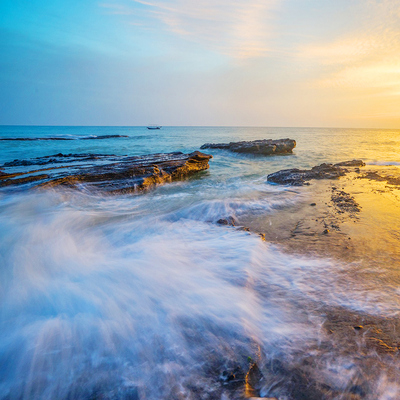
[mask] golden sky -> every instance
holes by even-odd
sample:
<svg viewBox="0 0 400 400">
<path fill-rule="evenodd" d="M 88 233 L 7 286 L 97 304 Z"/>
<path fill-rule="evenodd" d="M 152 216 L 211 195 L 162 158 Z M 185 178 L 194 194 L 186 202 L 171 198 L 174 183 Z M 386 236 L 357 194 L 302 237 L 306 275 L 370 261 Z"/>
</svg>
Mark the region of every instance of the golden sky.
<svg viewBox="0 0 400 400">
<path fill-rule="evenodd" d="M 390 128 L 400 128 L 400 2 L 393 0 L 108 0 L 102 2 L 73 0 L 66 5 L 59 2 L 33 0 L 22 8 L 19 1 L 5 0 L 0 7 L 0 28 L 3 59 L 0 63 L 0 82 L 2 86 L 0 123 L 144 125 L 151 120 L 166 125 L 318 126 Z"/>
</svg>

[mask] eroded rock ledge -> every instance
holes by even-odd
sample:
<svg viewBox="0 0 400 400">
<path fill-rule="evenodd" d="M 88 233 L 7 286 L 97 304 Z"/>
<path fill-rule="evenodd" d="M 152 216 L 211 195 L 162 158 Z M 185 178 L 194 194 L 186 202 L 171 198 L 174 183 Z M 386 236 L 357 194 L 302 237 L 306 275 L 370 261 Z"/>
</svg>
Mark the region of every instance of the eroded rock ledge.
<svg viewBox="0 0 400 400">
<path fill-rule="evenodd" d="M 353 160 L 338 163 L 336 164 L 328 164 L 324 163 L 309 170 L 301 170 L 296 168 L 283 170 L 270 174 L 267 177 L 268 182 L 287 185 L 297 186 L 301 186 L 305 184 L 310 184 L 306 182 L 313 179 L 335 179 L 345 175 L 350 171 L 345 167 L 358 167 L 365 166 L 365 163 L 361 160 Z"/>
<path fill-rule="evenodd" d="M 61 154 L 50 157 L 55 165 L 58 159 L 68 160 L 67 165 L 59 166 L 50 166 L 45 169 L 33 170 L 25 172 L 8 172 L 5 164 L 0 174 L 0 186 L 31 184 L 28 186 L 53 187 L 59 186 L 76 187 L 84 183 L 85 188 L 99 190 L 109 193 L 128 193 L 145 190 L 156 185 L 183 179 L 195 173 L 209 168 L 209 160 L 213 156 L 196 151 L 189 154 L 178 152 L 162 154 L 154 154 L 134 157 L 100 156 L 88 157 L 87 153 L 82 157 L 75 157 L 79 155 L 70 155 L 66 157 Z M 92 164 L 77 165 L 68 163 L 84 160 L 90 160 Z M 33 164 L 40 165 L 40 160 L 35 158 Z M 96 165 L 95 162 L 101 162 L 101 165 Z M 49 160 L 44 156 L 44 162 Z"/>
<path fill-rule="evenodd" d="M 70 137 L 64 137 L 60 136 L 52 137 L 38 137 L 34 138 L 26 137 L 27 138 L 22 137 L 0 138 L 0 141 L 46 141 L 51 140 L 55 141 L 80 140 L 90 140 L 103 139 L 126 138 L 130 136 L 124 135 L 117 135 L 113 134 L 111 135 L 96 135 L 77 137 L 74 138 Z"/>
<path fill-rule="evenodd" d="M 213 143 L 207 143 L 201 146 L 201 149 L 224 149 L 239 153 L 243 153 L 265 155 L 283 154 L 292 153 L 293 148 L 296 146 L 296 141 L 292 139 L 280 139 L 276 140 L 268 139 L 251 141 L 247 141 L 224 143 L 215 144 Z"/>
</svg>

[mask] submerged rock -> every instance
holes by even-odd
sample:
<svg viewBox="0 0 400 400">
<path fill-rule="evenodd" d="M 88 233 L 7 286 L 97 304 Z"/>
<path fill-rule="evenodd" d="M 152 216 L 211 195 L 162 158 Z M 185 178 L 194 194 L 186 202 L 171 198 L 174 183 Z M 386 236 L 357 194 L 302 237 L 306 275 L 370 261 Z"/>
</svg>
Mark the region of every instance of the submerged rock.
<svg viewBox="0 0 400 400">
<path fill-rule="evenodd" d="M 120 157 L 112 156 L 113 163 L 104 163 L 104 158 L 98 157 L 89 157 L 90 165 L 72 165 L 60 167 L 46 168 L 46 174 L 37 175 L 37 173 L 45 170 L 38 170 L 19 173 L 0 175 L 0 186 L 16 185 L 33 181 L 38 182 L 40 187 L 54 187 L 59 186 L 76 187 L 84 183 L 85 188 L 99 190 L 109 193 L 127 193 L 144 190 L 156 185 L 183 179 L 198 171 L 209 169 L 209 160 L 213 156 L 196 151 L 189 154 L 184 154 L 180 152 L 132 157 Z M 99 160 L 103 163 L 100 166 L 92 163 Z M 17 175 L 20 178 L 14 179 Z M 58 155 L 63 159 L 63 155 Z"/>
<path fill-rule="evenodd" d="M 342 191 L 338 191 L 335 189 L 333 189 L 331 199 L 333 203 L 341 212 L 345 212 L 345 211 L 351 214 L 357 213 L 361 211 L 361 207 L 360 206 L 355 200 L 353 196 L 346 192 L 341 190 Z"/>
<path fill-rule="evenodd" d="M 235 217 L 229 216 L 226 218 L 220 218 L 217 222 L 218 225 L 235 226 L 236 224 L 236 222 L 234 218 Z"/>
<path fill-rule="evenodd" d="M 293 148 L 296 146 L 296 141 L 292 139 L 280 139 L 276 140 L 268 139 L 251 141 L 247 141 L 224 143 L 215 144 L 213 143 L 207 143 L 201 146 L 201 149 L 210 149 L 214 148 L 219 149 L 226 149 L 234 152 L 241 153 L 257 154 L 264 155 L 283 154 L 292 153 Z"/>
<path fill-rule="evenodd" d="M 398 176 L 398 170 L 394 176 L 393 173 L 390 175 L 383 174 L 385 175 L 378 174 L 376 171 L 369 171 L 359 177 L 361 178 L 359 179 L 368 179 L 372 181 L 385 182 L 389 184 L 390 185 L 396 186 L 400 186 L 400 176 Z"/>
<path fill-rule="evenodd" d="M 349 172 L 345 167 L 354 167 L 365 166 L 365 163 L 361 160 L 354 160 L 337 163 L 338 164 L 330 164 L 324 163 L 309 170 L 301 170 L 296 168 L 283 170 L 273 173 L 268 175 L 267 180 L 272 183 L 283 184 L 295 186 L 300 186 L 306 184 L 307 181 L 314 179 L 335 179 L 345 175 Z"/>
</svg>

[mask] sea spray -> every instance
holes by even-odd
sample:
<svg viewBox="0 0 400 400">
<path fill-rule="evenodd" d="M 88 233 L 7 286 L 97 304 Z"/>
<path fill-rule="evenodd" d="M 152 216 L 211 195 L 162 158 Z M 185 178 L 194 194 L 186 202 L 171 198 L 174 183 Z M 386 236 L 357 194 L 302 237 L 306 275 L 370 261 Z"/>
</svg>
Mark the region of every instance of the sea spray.
<svg viewBox="0 0 400 400">
<path fill-rule="evenodd" d="M 286 255 L 277 247 L 264 242 L 256 235 L 208 222 L 208 217 L 202 220 L 194 207 L 194 217 L 190 218 L 191 205 L 181 216 L 173 202 L 157 213 L 158 196 L 104 197 L 66 191 L 47 191 L 0 198 L 0 244 L 1 264 L 0 363 L 2 367 L 0 399 L 83 399 L 236 398 L 241 392 L 234 391 L 224 377 L 232 371 L 246 371 L 256 361 L 264 374 L 258 390 L 260 395 L 289 398 L 303 377 L 305 361 L 314 360 L 307 373 L 310 380 L 321 382 L 340 392 L 346 393 L 354 389 L 354 381 L 368 366 L 356 360 L 358 355 L 346 353 L 344 344 L 333 343 L 322 345 L 327 339 L 322 327 L 324 316 L 314 311 L 325 306 L 350 308 L 391 316 L 397 308 L 392 294 L 379 290 L 365 292 L 363 284 L 349 275 L 347 280 L 337 279 L 349 267 L 330 260 Z M 400 393 L 392 375 L 399 366 L 380 360 L 378 378 L 369 384 L 369 398 L 394 399 Z M 321 396 L 318 385 L 309 385 L 314 393 Z M 372 353 L 365 360 L 377 360 Z M 207 209 L 215 209 L 211 199 Z M 238 380 L 239 389 L 245 385 Z"/>
</svg>

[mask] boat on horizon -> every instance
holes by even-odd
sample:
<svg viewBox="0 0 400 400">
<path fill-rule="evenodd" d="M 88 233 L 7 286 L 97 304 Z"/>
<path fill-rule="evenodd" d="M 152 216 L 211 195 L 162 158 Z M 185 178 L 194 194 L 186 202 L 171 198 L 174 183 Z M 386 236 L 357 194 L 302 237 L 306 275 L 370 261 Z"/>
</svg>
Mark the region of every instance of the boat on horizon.
<svg viewBox="0 0 400 400">
<path fill-rule="evenodd" d="M 161 129 L 161 126 L 155 125 L 149 125 L 151 126 L 147 126 L 147 129 L 155 130 L 156 129 Z"/>
</svg>

